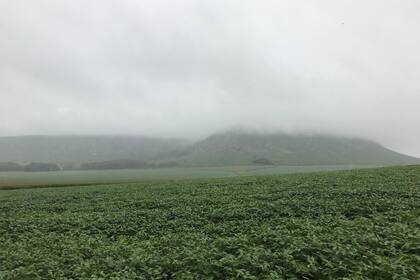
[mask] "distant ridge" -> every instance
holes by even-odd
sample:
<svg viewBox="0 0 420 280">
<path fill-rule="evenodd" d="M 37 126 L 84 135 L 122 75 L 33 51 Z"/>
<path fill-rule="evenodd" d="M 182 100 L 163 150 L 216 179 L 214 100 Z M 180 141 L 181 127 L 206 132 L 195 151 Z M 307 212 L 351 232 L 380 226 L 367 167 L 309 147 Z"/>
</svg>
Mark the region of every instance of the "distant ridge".
<svg viewBox="0 0 420 280">
<path fill-rule="evenodd" d="M 397 165 L 420 164 L 420 159 L 392 151 L 374 142 L 366 140 L 319 135 L 308 136 L 302 135 L 290 135 L 282 133 L 262 134 L 237 131 L 215 134 L 195 143 L 180 139 L 169 139 L 134 136 L 34 136 L 8 137 L 0 137 L 0 163 L 7 163 L 6 167 L 13 167 L 9 162 L 15 162 L 23 165 L 31 162 L 56 163 L 61 165 L 72 164 L 80 165 L 86 163 L 113 161 L 132 160 L 149 163 L 170 161 L 187 166 L 210 166 L 233 165 L 268 164 L 283 165 L 314 165 L 359 164 Z"/>
<path fill-rule="evenodd" d="M 186 147 L 189 142 L 184 140 L 176 139 L 167 139 L 136 136 L 110 136 L 91 135 L 87 136 L 29 136 L 7 137 L 0 137 L 0 162 L 11 162 L 24 163 L 35 162 L 72 163 L 79 164 L 83 163 L 125 159 L 129 159 L 147 161 L 153 161 L 165 157 L 173 157 L 172 153 L 178 150 Z"/>
<path fill-rule="evenodd" d="M 300 135 L 290 135 L 282 133 L 268 134 L 259 134 L 236 131 L 213 135 L 191 146 L 186 154 L 178 160 L 185 164 L 198 165 L 229 165 L 259 163 L 283 165 L 311 165 L 360 164 L 402 165 L 411 164 L 416 164 L 420 163 L 420 159 L 395 152 L 384 147 L 374 142 L 365 140 L 349 138 L 343 138 L 321 135 L 310 136 Z"/>
</svg>

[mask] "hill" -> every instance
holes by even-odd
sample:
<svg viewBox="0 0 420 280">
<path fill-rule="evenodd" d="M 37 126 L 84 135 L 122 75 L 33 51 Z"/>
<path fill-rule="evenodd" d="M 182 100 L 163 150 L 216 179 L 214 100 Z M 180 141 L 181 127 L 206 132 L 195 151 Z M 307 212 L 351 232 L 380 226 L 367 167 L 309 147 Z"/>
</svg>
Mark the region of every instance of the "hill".
<svg viewBox="0 0 420 280">
<path fill-rule="evenodd" d="M 62 164 L 71 163 L 76 164 L 105 161 L 127 159 L 146 161 L 151 161 L 158 160 L 162 158 L 172 158 L 177 151 L 184 148 L 188 142 L 183 140 L 142 137 L 138 136 L 24 136 L 20 137 L 0 137 L 0 162 L 8 162 L 27 163 L 35 161 L 37 162 L 58 163 Z"/>
<path fill-rule="evenodd" d="M 212 135 L 201 141 L 190 143 L 186 140 L 142 137 L 138 136 L 40 136 L 6 137 L 0 138 L 0 162 L 5 163 L 7 168 L 14 162 L 21 164 L 26 164 L 31 162 L 52 163 L 60 164 L 64 169 L 72 169 L 73 164 L 77 166 L 94 163 L 90 166 L 107 166 L 117 163 L 117 168 L 121 167 L 121 162 L 125 163 L 140 162 L 139 166 L 158 166 L 165 163 L 177 164 L 185 166 L 215 166 L 238 165 L 334 165 L 338 164 L 373 165 L 403 165 L 420 163 L 420 159 L 401 154 L 390 150 L 376 143 L 367 140 L 343 138 L 321 135 L 310 136 L 300 135 L 290 135 L 282 133 L 270 134 L 260 134 L 241 132 L 229 132 Z"/>
<path fill-rule="evenodd" d="M 342 164 L 380 164 L 389 165 L 412 164 L 420 163 L 420 159 L 401 154 L 390 150 L 374 142 L 358 139 L 342 138 L 318 135 L 314 136 L 296 135 L 290 135 L 282 133 L 270 134 L 258 134 L 242 132 L 231 132 L 213 135 L 191 146 L 184 156 L 179 158 L 180 162 L 189 165 L 230 165 L 255 164 L 297 165 Z"/>
</svg>

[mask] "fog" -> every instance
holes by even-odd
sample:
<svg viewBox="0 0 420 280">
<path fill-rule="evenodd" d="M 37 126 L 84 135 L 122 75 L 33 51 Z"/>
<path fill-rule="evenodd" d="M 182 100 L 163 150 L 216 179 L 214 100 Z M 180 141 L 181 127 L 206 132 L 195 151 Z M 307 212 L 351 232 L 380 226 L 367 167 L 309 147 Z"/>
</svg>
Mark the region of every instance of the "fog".
<svg viewBox="0 0 420 280">
<path fill-rule="evenodd" d="M 0 6 L 0 136 L 38 134 L 130 134 L 197 139 L 215 132 L 236 128 L 257 130 L 266 132 L 283 131 L 294 133 L 322 133 L 371 139 L 402 152 L 420 157 L 420 2 L 416 0 L 344 0 L 218 1 L 177 0 L 129 1 L 92 0 L 46 1 L 2 0 Z"/>
</svg>

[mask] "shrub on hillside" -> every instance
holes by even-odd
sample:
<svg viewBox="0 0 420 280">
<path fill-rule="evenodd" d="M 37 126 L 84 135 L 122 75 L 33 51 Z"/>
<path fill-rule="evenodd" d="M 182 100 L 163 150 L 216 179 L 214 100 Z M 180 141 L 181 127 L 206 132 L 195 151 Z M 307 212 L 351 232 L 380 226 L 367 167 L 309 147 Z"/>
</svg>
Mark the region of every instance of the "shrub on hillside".
<svg viewBox="0 0 420 280">
<path fill-rule="evenodd" d="M 262 165 L 273 165 L 274 163 L 268 159 L 264 158 L 260 158 L 253 160 L 252 163 Z"/>
<path fill-rule="evenodd" d="M 12 162 L 3 162 L 5 163 L 0 163 L 0 172 L 2 171 L 6 172 L 17 171 L 22 171 L 24 167 L 16 163 Z"/>
<path fill-rule="evenodd" d="M 24 171 L 27 172 L 34 172 L 53 171 L 57 171 L 61 170 L 59 166 L 57 164 L 53 163 L 45 163 L 33 162 L 29 164 L 24 166 Z"/>
<path fill-rule="evenodd" d="M 121 159 L 123 160 L 112 160 L 108 161 L 98 162 L 85 163 L 81 165 L 80 169 L 85 170 L 97 170 L 118 169 L 132 169 L 149 168 L 154 166 L 149 164 L 148 163 L 143 161 L 133 160 Z"/>
</svg>

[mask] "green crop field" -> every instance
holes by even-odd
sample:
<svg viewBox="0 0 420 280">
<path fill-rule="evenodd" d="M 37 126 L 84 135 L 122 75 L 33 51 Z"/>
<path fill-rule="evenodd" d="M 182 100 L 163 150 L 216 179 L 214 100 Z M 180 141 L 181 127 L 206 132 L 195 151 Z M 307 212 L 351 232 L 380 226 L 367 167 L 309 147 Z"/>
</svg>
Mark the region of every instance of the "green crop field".
<svg viewBox="0 0 420 280">
<path fill-rule="evenodd" d="M 43 172 L 0 172 L 0 188 L 60 185 L 117 183 L 121 183 L 168 179 L 182 179 L 205 178 L 219 178 L 241 176 L 266 175 L 308 172 L 335 170 L 344 170 L 358 168 L 363 168 L 376 167 L 372 165 L 324 165 L 302 166 L 251 166 L 233 166 L 211 167 L 185 167 L 146 169 L 107 170 Z"/>
<path fill-rule="evenodd" d="M 420 279 L 420 166 L 403 167 L 265 176 L 253 176 L 229 178 L 155 181 L 94 186 L 85 186 L 0 190 L 0 279 L 396 279 Z"/>
</svg>

